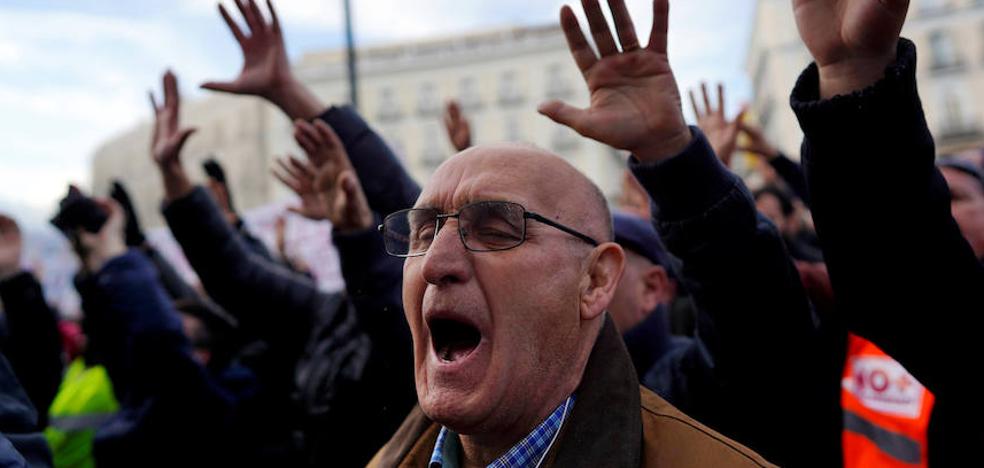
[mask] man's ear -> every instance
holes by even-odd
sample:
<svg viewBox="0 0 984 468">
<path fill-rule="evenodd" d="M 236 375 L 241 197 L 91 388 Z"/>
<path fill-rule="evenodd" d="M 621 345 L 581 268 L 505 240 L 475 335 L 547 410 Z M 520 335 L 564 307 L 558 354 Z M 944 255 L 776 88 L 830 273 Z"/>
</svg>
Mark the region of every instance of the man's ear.
<svg viewBox="0 0 984 468">
<path fill-rule="evenodd" d="M 671 282 L 665 268 L 658 265 L 653 265 L 647 269 L 641 277 L 644 284 L 644 288 L 642 300 L 642 304 L 648 312 L 655 309 L 658 304 L 665 302 L 669 302 L 673 295 L 673 291 L 671 291 Z"/>
<path fill-rule="evenodd" d="M 587 321 L 598 317 L 603 313 L 613 297 L 625 267 L 625 252 L 617 243 L 607 242 L 595 248 L 588 260 L 581 296 L 581 319 Z"/>
</svg>

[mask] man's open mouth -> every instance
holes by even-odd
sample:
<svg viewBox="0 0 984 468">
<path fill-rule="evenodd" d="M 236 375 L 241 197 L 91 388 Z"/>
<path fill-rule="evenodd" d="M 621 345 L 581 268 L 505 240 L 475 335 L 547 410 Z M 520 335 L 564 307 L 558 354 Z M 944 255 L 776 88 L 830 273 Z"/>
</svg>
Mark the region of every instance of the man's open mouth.
<svg viewBox="0 0 984 468">
<path fill-rule="evenodd" d="M 481 343 L 481 334 L 477 328 L 467 323 L 455 320 L 436 318 L 429 322 L 432 345 L 438 358 L 447 362 L 453 362 L 470 354 Z"/>
</svg>

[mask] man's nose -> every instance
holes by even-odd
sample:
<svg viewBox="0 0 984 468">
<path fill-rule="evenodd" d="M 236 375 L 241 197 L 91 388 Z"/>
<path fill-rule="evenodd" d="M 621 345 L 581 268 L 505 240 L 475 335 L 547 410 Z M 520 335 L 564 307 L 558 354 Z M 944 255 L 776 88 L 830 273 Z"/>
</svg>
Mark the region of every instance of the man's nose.
<svg viewBox="0 0 984 468">
<path fill-rule="evenodd" d="M 469 262 L 470 252 L 465 248 L 458 232 L 458 223 L 456 219 L 447 219 L 435 236 L 423 260 L 422 272 L 426 283 L 438 285 L 466 282 L 470 274 L 470 266 Z"/>
</svg>

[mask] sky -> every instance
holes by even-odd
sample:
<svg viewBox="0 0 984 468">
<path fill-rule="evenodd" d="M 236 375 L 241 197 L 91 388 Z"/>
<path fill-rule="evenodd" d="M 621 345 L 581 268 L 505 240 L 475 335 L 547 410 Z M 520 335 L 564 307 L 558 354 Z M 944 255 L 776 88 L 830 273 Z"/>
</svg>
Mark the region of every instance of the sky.
<svg viewBox="0 0 984 468">
<path fill-rule="evenodd" d="M 91 156 L 103 142 L 150 118 L 147 90 L 157 88 L 161 72 L 170 66 L 179 76 L 184 99 L 205 96 L 196 86 L 205 80 L 234 78 L 242 62 L 238 48 L 218 14 L 216 0 L 0 0 L 0 212 L 8 212 L 28 223 L 41 222 L 51 214 L 70 181 L 85 187 L 89 184 Z M 671 2 L 670 35 L 670 59 L 683 92 L 703 80 L 724 82 L 728 88 L 728 109 L 732 112 L 751 97 L 744 66 L 745 57 L 756 0 L 675 0 Z M 536 25 L 556 22 L 563 0 L 352 0 L 356 41 L 361 45 L 382 44 L 515 25 Z M 337 48 L 344 42 L 341 0 L 281 0 L 275 3 L 285 30 L 289 55 L 294 60 L 309 51 Z M 651 17 L 651 0 L 626 0 L 642 40 L 647 40 Z M 236 10 L 231 0 L 225 0 L 229 11 Z M 581 16 L 579 2 L 569 2 Z"/>
</svg>

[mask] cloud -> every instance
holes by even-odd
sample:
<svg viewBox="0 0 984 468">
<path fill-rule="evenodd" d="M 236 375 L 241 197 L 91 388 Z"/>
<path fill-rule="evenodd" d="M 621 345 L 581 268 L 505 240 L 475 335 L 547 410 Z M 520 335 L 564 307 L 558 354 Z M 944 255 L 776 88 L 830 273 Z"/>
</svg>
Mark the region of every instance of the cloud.
<svg viewBox="0 0 984 468">
<path fill-rule="evenodd" d="M 184 75 L 200 80 L 214 73 L 218 65 L 199 52 L 201 48 L 176 25 L 169 24 L 157 18 L 123 18 L 76 12 L 0 9 L 0 73 L 5 77 L 0 92 L 0 197 L 42 209 L 50 209 L 61 194 L 68 180 L 87 185 L 90 157 L 100 143 L 150 115 L 146 95 L 147 89 L 156 84 L 161 70 L 166 63 L 180 63 Z"/>
</svg>

